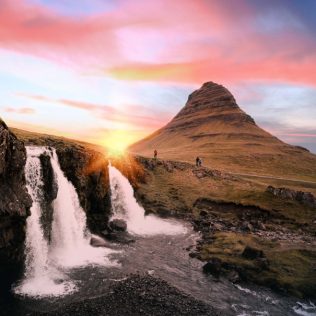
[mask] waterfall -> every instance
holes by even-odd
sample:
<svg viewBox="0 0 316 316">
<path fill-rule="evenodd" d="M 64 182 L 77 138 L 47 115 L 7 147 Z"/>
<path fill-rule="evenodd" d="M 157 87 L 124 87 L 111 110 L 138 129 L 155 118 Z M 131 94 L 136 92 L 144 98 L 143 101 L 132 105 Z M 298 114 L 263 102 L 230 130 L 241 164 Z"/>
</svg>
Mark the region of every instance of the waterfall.
<svg viewBox="0 0 316 316">
<path fill-rule="evenodd" d="M 31 215 L 27 218 L 25 249 L 26 254 L 25 271 L 25 276 L 21 283 L 15 288 L 15 293 L 23 295 L 36 296 L 58 296 L 68 294 L 77 290 L 76 284 L 70 280 L 67 276 L 65 268 L 71 268 L 90 264 L 95 265 L 116 266 L 117 262 L 108 260 L 107 254 L 115 252 L 105 248 L 95 248 L 90 245 L 90 239 L 91 235 L 86 226 L 86 218 L 85 213 L 81 207 L 79 201 L 76 191 L 72 183 L 67 180 L 62 171 L 59 164 L 58 157 L 54 149 L 49 149 L 45 147 L 26 147 L 27 151 L 27 158 L 25 170 L 27 189 L 33 201 L 31 209 Z M 55 180 L 58 186 L 57 198 L 53 202 L 53 219 L 51 236 L 52 236 L 50 244 L 44 237 L 44 228 L 41 223 L 41 202 L 44 197 L 41 164 L 39 158 L 41 154 L 45 154 L 49 155 L 54 173 Z"/>
<path fill-rule="evenodd" d="M 53 202 L 54 213 L 52 227 L 52 239 L 51 256 L 60 266 L 71 267 L 82 266 L 87 264 L 116 265 L 105 257 L 105 253 L 114 252 L 105 248 L 95 248 L 90 245 L 91 234 L 86 227 L 86 216 L 84 210 L 81 208 L 78 196 L 73 185 L 64 175 L 60 167 L 57 155 L 53 148 L 51 158 L 52 167 L 55 173 L 56 179 L 58 186 L 58 193 L 56 198 Z"/>
<path fill-rule="evenodd" d="M 25 169 L 26 183 L 27 189 L 32 199 L 31 215 L 27 218 L 26 227 L 25 254 L 26 254 L 25 271 L 25 279 L 14 289 L 17 294 L 34 296 L 59 295 L 71 292 L 75 289 L 74 284 L 68 280 L 64 280 L 65 276 L 60 272 L 49 264 L 49 246 L 44 237 L 44 231 L 40 221 L 41 213 L 41 208 L 40 203 L 44 196 L 42 189 L 43 186 L 41 165 L 39 157 L 42 154 L 47 153 L 46 147 L 26 147 L 27 153 L 27 157 Z"/>
<path fill-rule="evenodd" d="M 123 176 L 121 172 L 110 164 L 109 167 L 109 172 L 111 192 L 111 198 L 113 214 L 112 219 L 122 219 L 126 221 L 128 230 L 131 233 L 137 235 L 155 235 L 159 234 L 174 235 L 185 233 L 186 231 L 185 227 L 179 223 L 172 220 L 165 220 L 151 214 L 145 216 L 145 211 L 137 202 L 134 196 L 134 191 L 127 178 Z"/>
</svg>

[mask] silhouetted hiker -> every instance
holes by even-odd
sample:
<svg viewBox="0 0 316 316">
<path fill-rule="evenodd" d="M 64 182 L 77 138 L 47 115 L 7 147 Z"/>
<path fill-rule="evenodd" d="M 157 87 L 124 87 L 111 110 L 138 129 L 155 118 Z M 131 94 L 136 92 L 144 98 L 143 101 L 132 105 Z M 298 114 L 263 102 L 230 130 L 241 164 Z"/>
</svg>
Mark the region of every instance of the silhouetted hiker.
<svg viewBox="0 0 316 316">
<path fill-rule="evenodd" d="M 196 166 L 198 167 L 200 162 L 200 158 L 198 157 L 196 157 Z"/>
<path fill-rule="evenodd" d="M 158 153 L 156 149 L 154 151 L 154 157 L 156 160 L 157 156 Z"/>
<path fill-rule="evenodd" d="M 200 157 L 196 157 L 196 166 L 199 167 L 202 165 L 202 161 Z"/>
</svg>

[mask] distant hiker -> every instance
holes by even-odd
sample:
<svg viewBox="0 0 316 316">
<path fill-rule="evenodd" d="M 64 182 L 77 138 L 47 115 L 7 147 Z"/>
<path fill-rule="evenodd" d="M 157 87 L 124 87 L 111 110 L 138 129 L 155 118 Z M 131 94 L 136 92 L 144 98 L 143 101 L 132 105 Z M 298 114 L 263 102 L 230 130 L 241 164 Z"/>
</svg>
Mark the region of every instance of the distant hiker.
<svg viewBox="0 0 316 316">
<path fill-rule="evenodd" d="M 158 153 L 156 149 L 154 151 L 154 158 L 157 159 L 157 157 Z"/>
<path fill-rule="evenodd" d="M 196 157 L 196 166 L 198 167 L 200 163 L 200 158 L 198 157 Z"/>
<path fill-rule="evenodd" d="M 202 165 L 202 161 L 200 157 L 196 157 L 196 166 L 199 167 Z"/>
</svg>

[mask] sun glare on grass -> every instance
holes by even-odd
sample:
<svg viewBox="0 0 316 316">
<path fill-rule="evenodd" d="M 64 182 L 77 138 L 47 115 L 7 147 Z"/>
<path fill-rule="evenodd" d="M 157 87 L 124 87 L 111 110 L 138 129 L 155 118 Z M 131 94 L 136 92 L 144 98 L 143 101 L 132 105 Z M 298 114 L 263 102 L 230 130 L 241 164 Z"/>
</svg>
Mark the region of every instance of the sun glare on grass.
<svg viewBox="0 0 316 316">
<path fill-rule="evenodd" d="M 130 135 L 128 131 L 119 130 L 115 130 L 107 133 L 102 143 L 106 148 L 108 152 L 109 155 L 114 156 L 121 156 L 125 154 L 127 147 L 135 141 L 134 136 Z"/>
</svg>

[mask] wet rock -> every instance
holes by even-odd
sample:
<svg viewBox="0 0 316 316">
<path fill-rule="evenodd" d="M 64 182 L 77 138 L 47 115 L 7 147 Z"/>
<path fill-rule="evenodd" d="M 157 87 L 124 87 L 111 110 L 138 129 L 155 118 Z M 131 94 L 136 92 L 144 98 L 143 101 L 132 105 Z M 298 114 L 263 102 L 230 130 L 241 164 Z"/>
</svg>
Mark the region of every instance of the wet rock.
<svg viewBox="0 0 316 316">
<path fill-rule="evenodd" d="M 126 221 L 125 221 L 121 219 L 115 219 L 109 222 L 109 228 L 114 231 L 116 231 L 125 232 L 127 229 L 127 225 Z"/>
<path fill-rule="evenodd" d="M 108 243 L 102 238 L 98 236 L 94 235 L 92 235 L 90 241 L 90 245 L 92 245 L 94 247 L 108 247 Z"/>
<path fill-rule="evenodd" d="M 108 162 L 104 155 L 96 150 L 88 148 L 75 144 L 63 142 L 59 143 L 53 140 L 50 142 L 47 140 L 45 141 L 55 148 L 58 156 L 61 168 L 68 180 L 72 182 L 77 191 L 81 206 L 85 211 L 87 215 L 87 223 L 89 228 L 93 233 L 100 234 L 103 230 L 107 228 L 107 224 L 111 213 L 110 192 L 108 169 Z"/>
<path fill-rule="evenodd" d="M 135 242 L 134 236 L 133 238 L 129 233 L 120 231 L 115 231 L 110 233 L 106 236 L 105 237 L 110 241 L 115 242 L 123 244 L 127 244 Z"/>
<path fill-rule="evenodd" d="M 231 270 L 233 271 L 229 271 L 227 274 L 227 277 L 230 282 L 235 283 L 239 282 L 241 280 L 240 276 L 238 272 L 234 270 Z"/>
<path fill-rule="evenodd" d="M 49 155 L 45 154 L 41 154 L 39 157 L 41 164 L 42 170 L 41 168 L 42 175 L 41 173 L 41 178 L 43 182 L 43 188 L 44 196 L 40 203 L 41 205 L 42 211 L 40 220 L 44 229 L 44 235 L 47 240 L 51 240 L 51 234 L 52 228 L 51 230 L 53 219 L 53 208 L 52 203 L 54 199 L 56 199 L 58 191 L 58 186 L 54 172 L 51 163 L 51 159 Z"/>
<path fill-rule="evenodd" d="M 221 272 L 222 267 L 222 263 L 221 259 L 214 257 L 215 258 L 211 258 L 203 267 L 203 272 L 207 274 L 211 274 L 216 277 L 220 277 L 219 276 Z"/>
<path fill-rule="evenodd" d="M 265 257 L 263 251 L 255 248 L 249 247 L 251 246 L 246 246 L 242 254 L 243 257 L 247 259 L 253 260 L 259 258 L 263 258 Z"/>
</svg>

